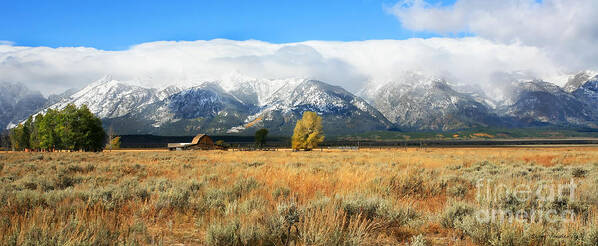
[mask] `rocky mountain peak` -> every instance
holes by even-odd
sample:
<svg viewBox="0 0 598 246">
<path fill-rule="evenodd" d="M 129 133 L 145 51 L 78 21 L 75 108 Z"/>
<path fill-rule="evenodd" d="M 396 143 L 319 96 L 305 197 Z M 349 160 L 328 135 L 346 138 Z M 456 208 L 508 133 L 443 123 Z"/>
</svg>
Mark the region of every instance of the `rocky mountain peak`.
<svg viewBox="0 0 598 246">
<path fill-rule="evenodd" d="M 598 72 L 590 71 L 583 71 L 581 72 L 576 74 L 570 77 L 567 82 L 563 88 L 566 91 L 570 93 L 578 89 L 587 82 L 591 80 L 598 80 Z"/>
</svg>

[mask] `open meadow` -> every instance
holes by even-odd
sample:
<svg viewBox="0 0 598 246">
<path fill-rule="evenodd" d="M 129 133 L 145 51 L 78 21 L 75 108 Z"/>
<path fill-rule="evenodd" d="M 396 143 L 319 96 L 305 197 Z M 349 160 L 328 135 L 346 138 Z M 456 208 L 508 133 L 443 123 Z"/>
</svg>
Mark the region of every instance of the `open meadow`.
<svg viewBox="0 0 598 246">
<path fill-rule="evenodd" d="M 514 147 L 510 148 L 414 148 L 310 151 L 306 152 L 276 151 L 178 151 L 172 152 L 150 151 L 117 151 L 97 153 L 48 153 L 0 152 L 0 242 L 4 245 L 82 245 L 136 244 L 235 245 L 559 245 L 598 245 L 598 147 Z"/>
</svg>

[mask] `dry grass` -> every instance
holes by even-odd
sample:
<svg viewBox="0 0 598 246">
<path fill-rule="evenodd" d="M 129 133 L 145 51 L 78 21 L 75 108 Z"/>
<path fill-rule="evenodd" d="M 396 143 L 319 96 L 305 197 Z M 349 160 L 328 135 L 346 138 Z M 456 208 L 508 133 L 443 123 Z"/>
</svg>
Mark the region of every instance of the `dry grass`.
<svg viewBox="0 0 598 246">
<path fill-rule="evenodd" d="M 505 243 L 508 238 L 519 238 L 510 245 L 577 244 L 592 242 L 592 235 L 598 237 L 595 212 L 598 199 L 598 147 L 569 147 L 565 148 L 445 148 L 342 151 L 337 150 L 304 152 L 276 151 L 258 152 L 192 151 L 187 152 L 121 151 L 98 153 L 0 153 L 0 200 L 4 202 L 0 206 L 0 242 L 5 245 L 44 244 L 139 244 L 284 245 L 371 245 L 404 243 L 464 245 Z M 513 204 L 500 200 L 494 203 L 476 198 L 476 182 L 480 178 L 514 187 L 519 184 L 536 185 L 539 181 L 560 184 L 573 179 L 578 183 L 577 201 L 561 205 L 584 214 L 573 222 L 554 225 L 515 223 L 476 224 L 466 206 L 474 210 L 486 207 L 517 206 L 526 208 L 526 204 Z"/>
</svg>

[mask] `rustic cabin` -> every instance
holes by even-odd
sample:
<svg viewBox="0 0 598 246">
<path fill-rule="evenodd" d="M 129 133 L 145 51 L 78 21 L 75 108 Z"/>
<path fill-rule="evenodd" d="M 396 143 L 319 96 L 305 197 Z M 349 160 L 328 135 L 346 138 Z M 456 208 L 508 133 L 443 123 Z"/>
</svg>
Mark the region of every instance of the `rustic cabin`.
<svg viewBox="0 0 598 246">
<path fill-rule="evenodd" d="M 172 151 L 175 150 L 207 150 L 222 149 L 222 147 L 214 144 L 214 142 L 208 135 L 204 134 L 197 134 L 193 139 L 191 143 L 169 143 L 168 145 L 168 149 Z"/>
</svg>

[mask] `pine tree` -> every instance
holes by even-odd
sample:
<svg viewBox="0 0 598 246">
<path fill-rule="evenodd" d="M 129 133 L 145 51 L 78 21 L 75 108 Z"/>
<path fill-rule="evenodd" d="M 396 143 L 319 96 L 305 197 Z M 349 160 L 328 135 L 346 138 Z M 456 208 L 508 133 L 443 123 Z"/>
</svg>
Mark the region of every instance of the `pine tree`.
<svg viewBox="0 0 598 246">
<path fill-rule="evenodd" d="M 30 132 L 29 144 L 32 150 L 37 150 L 41 149 L 40 144 L 39 125 L 43 118 L 43 114 L 38 114 L 32 122 Z M 32 119 L 32 117 L 29 118 Z"/>
<path fill-rule="evenodd" d="M 303 115 L 302 119 L 298 121 L 295 127 L 293 136 L 292 137 L 292 148 L 296 150 L 302 149 L 309 150 L 317 147 L 320 143 L 324 141 L 324 137 L 322 127 L 322 118 L 314 112 L 306 111 Z"/>
<path fill-rule="evenodd" d="M 1 148 L 6 149 L 10 148 L 10 140 L 9 133 L 11 132 L 3 130 L 0 134 L 0 146 Z"/>
<path fill-rule="evenodd" d="M 85 151 L 100 151 L 104 146 L 104 142 L 106 138 L 106 134 L 103 128 L 101 120 L 92 113 L 91 112 L 86 105 L 82 105 L 78 110 L 78 114 L 81 121 L 82 128 L 80 133 Z"/>
<path fill-rule="evenodd" d="M 257 131 L 256 130 L 255 137 L 256 144 L 259 148 L 263 148 L 264 147 L 266 143 L 266 139 L 268 134 L 268 130 L 264 128 L 261 129 Z"/>
<path fill-rule="evenodd" d="M 22 148 L 20 141 L 23 130 L 22 128 L 23 128 L 22 124 L 19 124 L 19 125 L 11 129 L 10 130 L 10 134 L 9 134 L 12 150 L 21 150 Z"/>
</svg>

